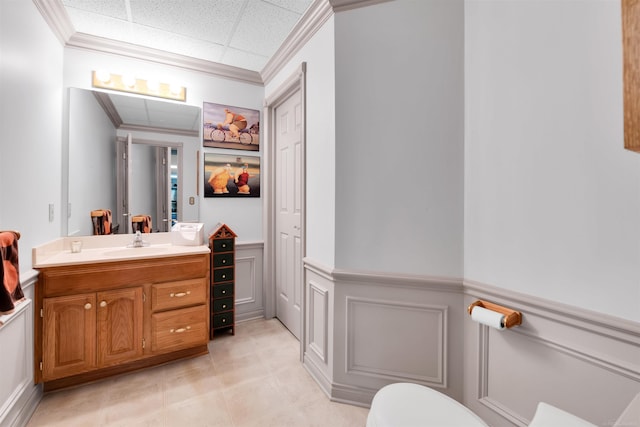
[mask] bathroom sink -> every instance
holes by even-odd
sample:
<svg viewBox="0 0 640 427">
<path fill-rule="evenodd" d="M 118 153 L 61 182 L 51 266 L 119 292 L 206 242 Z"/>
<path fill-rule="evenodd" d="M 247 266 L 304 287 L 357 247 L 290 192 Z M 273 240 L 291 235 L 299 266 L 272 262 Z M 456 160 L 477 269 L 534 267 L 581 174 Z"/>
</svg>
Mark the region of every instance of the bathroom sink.
<svg viewBox="0 0 640 427">
<path fill-rule="evenodd" d="M 104 252 L 104 255 L 114 257 L 129 257 L 154 255 L 167 253 L 169 249 L 168 247 L 160 247 L 149 246 L 145 247 L 138 247 L 111 249 Z"/>
</svg>

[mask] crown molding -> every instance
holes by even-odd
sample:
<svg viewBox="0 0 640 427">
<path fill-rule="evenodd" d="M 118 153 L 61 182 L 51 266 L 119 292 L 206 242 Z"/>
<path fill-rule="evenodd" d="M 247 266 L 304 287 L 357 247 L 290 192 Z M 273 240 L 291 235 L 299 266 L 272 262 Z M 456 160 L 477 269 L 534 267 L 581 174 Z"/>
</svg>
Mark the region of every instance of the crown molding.
<svg viewBox="0 0 640 427">
<path fill-rule="evenodd" d="M 333 14 L 333 10 L 328 0 L 315 0 L 295 26 L 273 56 L 269 60 L 261 72 L 262 78 L 265 84 L 269 83 L 282 68 L 309 40 Z"/>
<path fill-rule="evenodd" d="M 394 0 L 315 0 L 311 5 L 292 30 L 276 52 L 270 59 L 262 70 L 261 75 L 265 85 L 271 81 L 275 76 L 311 38 L 331 16 L 338 12 L 364 7 L 386 2 Z"/>
<path fill-rule="evenodd" d="M 95 97 L 116 129 L 129 131 L 150 132 L 185 136 L 192 137 L 199 137 L 199 130 L 191 130 L 159 127 L 142 125 L 124 124 L 108 93 L 99 91 L 92 91 Z"/>
<path fill-rule="evenodd" d="M 245 69 L 137 45 L 76 32 L 66 11 L 60 0 L 32 0 L 41 14 L 56 36 L 65 47 L 75 48 L 133 58 L 204 73 L 252 84 L 263 86 L 273 79 L 282 68 L 310 39 L 334 13 L 386 2 L 394 0 L 315 0 L 297 23 L 284 41 L 260 73 Z"/>
<path fill-rule="evenodd" d="M 229 79 L 263 86 L 263 80 L 258 72 L 200 59 L 128 43 L 81 33 L 76 33 L 66 42 L 67 47 L 83 49 L 139 59 L 190 70 L 211 74 Z"/>
<path fill-rule="evenodd" d="M 100 106 L 101 106 L 112 123 L 116 129 L 120 127 L 123 123 L 121 118 L 111 99 L 107 93 L 98 91 L 93 91 L 93 93 Z"/>
<path fill-rule="evenodd" d="M 181 136 L 194 137 L 199 137 L 200 135 L 199 131 L 186 130 L 182 129 L 164 128 L 155 127 L 151 126 L 137 125 L 133 125 L 123 124 L 117 129 L 125 131 L 148 132 L 159 134 L 177 135 Z"/>
<path fill-rule="evenodd" d="M 65 8 L 59 0 L 52 1 L 50 0 L 33 0 L 33 2 L 55 35 L 64 46 L 75 31 Z"/>
<path fill-rule="evenodd" d="M 205 60 L 123 42 L 76 32 L 66 11 L 60 0 L 33 0 L 36 7 L 56 36 L 65 47 L 76 48 L 134 58 L 204 73 L 252 84 L 263 86 L 262 78 L 258 72 Z"/>
</svg>

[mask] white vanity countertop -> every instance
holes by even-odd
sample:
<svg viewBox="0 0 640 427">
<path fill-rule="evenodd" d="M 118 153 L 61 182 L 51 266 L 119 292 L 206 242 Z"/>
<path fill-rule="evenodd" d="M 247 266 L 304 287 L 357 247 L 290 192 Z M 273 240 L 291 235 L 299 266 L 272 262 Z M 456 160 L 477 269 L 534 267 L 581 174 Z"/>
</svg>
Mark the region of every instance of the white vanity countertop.
<svg viewBox="0 0 640 427">
<path fill-rule="evenodd" d="M 101 236 L 84 236 L 60 238 L 32 249 L 32 260 L 33 268 L 43 268 L 69 265 L 120 261 L 200 254 L 206 254 L 211 253 L 207 245 L 187 246 L 173 245 L 171 232 L 164 233 L 151 233 L 142 235 L 143 240 L 150 245 L 139 248 L 127 248 L 133 242 L 134 234 L 125 234 Z M 71 252 L 71 244 L 74 240 L 81 242 L 82 248 L 80 252 L 75 253 Z"/>
</svg>

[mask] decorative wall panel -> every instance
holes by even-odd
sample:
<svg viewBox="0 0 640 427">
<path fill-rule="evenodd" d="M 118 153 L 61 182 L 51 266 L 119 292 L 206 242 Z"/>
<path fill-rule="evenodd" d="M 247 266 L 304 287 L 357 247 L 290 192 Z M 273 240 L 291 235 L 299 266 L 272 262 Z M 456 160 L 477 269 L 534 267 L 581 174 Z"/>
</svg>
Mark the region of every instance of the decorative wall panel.
<svg viewBox="0 0 640 427">
<path fill-rule="evenodd" d="M 327 354 L 328 306 L 328 291 L 320 287 L 316 282 L 309 281 L 309 303 L 308 307 L 309 311 L 308 339 L 309 345 L 309 350 L 314 352 L 321 361 L 327 363 Z"/>
<path fill-rule="evenodd" d="M 235 277 L 235 311 L 236 321 L 241 321 L 264 317 L 265 313 L 263 289 L 263 243 L 248 243 L 236 242 Z"/>
<path fill-rule="evenodd" d="M 348 297 L 347 302 L 347 342 L 346 349 L 347 373 L 365 375 L 396 381 L 417 381 L 446 388 L 446 375 L 447 307 Z"/>
<path fill-rule="evenodd" d="M 477 298 L 491 300 L 523 312 L 523 325 L 509 330 L 496 330 L 467 319 L 465 326 L 465 404 L 494 427 L 527 425 L 535 412 L 538 402 L 543 401 L 565 410 L 598 425 L 612 425 L 627 405 L 640 390 L 640 325 L 591 312 L 500 290 L 496 295 L 495 288 L 473 283 L 465 302 L 469 304 Z"/>
</svg>

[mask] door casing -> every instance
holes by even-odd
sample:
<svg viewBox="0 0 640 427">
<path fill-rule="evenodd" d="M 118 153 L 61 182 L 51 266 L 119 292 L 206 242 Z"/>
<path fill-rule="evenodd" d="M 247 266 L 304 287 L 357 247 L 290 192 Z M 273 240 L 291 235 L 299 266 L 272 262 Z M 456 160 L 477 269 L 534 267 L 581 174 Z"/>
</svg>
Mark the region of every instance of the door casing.
<svg viewBox="0 0 640 427">
<path fill-rule="evenodd" d="M 275 148 L 275 110 L 296 91 L 300 90 L 302 123 L 301 135 L 302 145 L 302 172 L 301 193 L 302 201 L 301 224 L 301 232 L 302 258 L 306 256 L 306 62 L 302 62 L 298 68 L 270 97 L 265 100 L 265 120 L 267 127 L 266 131 L 268 142 L 263 161 L 266 172 L 264 186 L 267 190 L 267 195 L 263 199 L 263 210 L 265 214 L 264 226 L 265 246 L 265 280 L 264 284 L 265 318 L 273 318 L 276 314 L 276 297 L 275 274 L 276 270 L 275 249 L 275 192 L 276 172 L 274 167 L 276 157 Z M 306 303 L 306 276 L 303 267 L 302 272 L 302 293 L 300 345 L 300 359 L 302 362 L 306 333 L 306 323 L 305 319 Z"/>
</svg>

